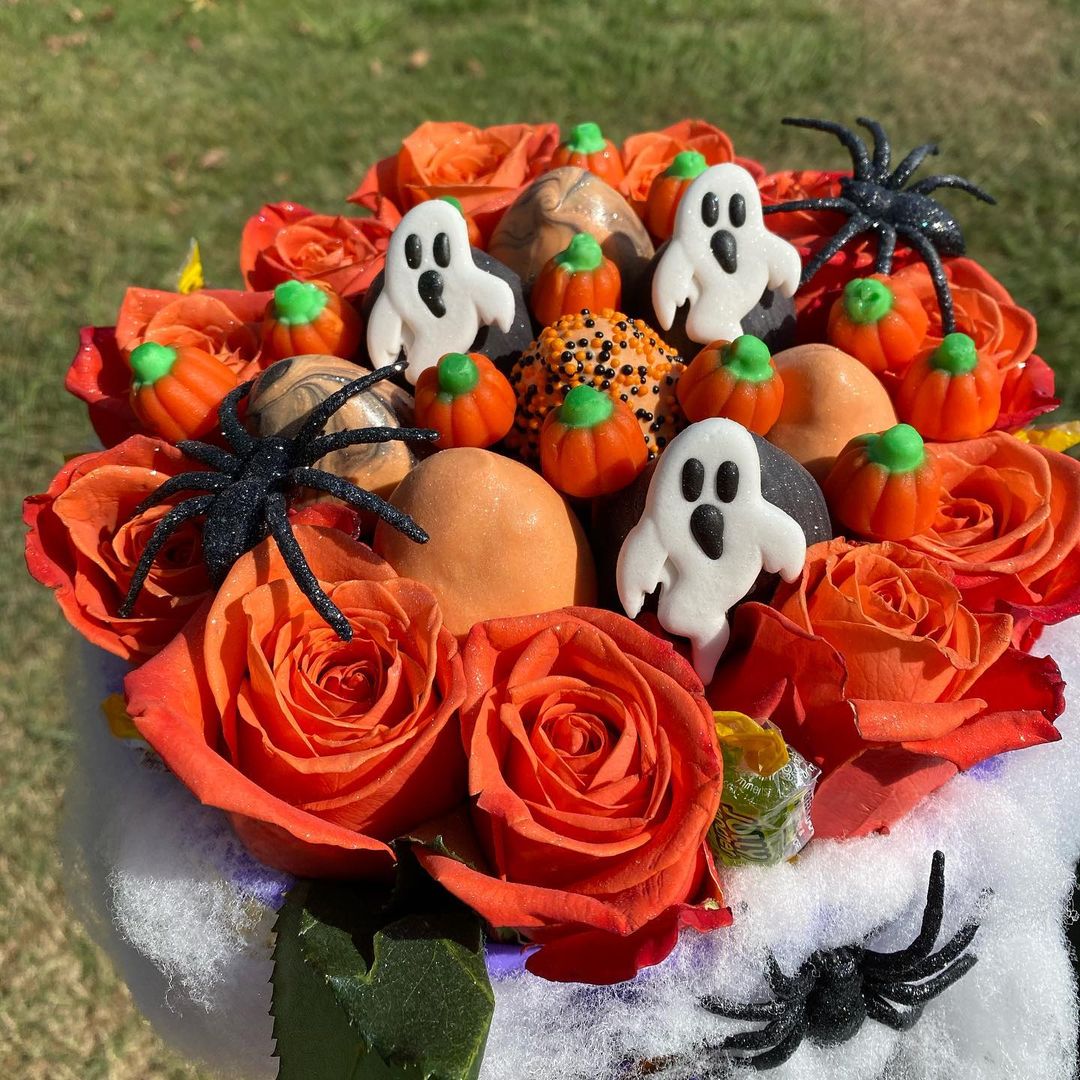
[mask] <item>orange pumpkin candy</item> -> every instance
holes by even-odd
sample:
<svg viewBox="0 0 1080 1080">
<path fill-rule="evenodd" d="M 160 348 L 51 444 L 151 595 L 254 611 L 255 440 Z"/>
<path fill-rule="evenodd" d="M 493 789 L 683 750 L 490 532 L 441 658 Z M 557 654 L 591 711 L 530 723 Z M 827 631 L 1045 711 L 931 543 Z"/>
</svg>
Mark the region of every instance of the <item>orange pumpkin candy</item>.
<svg viewBox="0 0 1080 1080">
<path fill-rule="evenodd" d="M 488 358 L 478 353 L 448 353 L 434 366 L 423 370 L 416 384 L 414 415 L 418 426 L 433 428 L 440 433 L 435 445 L 441 449 L 460 447 L 486 448 L 502 439 L 512 427 L 516 406 L 516 398 L 509 382 Z"/>
<path fill-rule="evenodd" d="M 166 346 L 150 340 L 136 347 L 130 355 L 129 362 L 132 369 L 131 405 L 138 419 L 148 428 L 171 442 L 203 437 L 216 427 L 218 407 L 225 396 L 238 385 L 238 378 L 232 370 L 211 354 L 195 346 Z"/>
<path fill-rule="evenodd" d="M 556 254 L 546 263 L 533 285 L 530 297 L 531 307 L 538 321 L 546 326 L 552 325 L 565 315 L 619 308 L 621 300 L 621 276 L 616 264 L 605 257 L 598 241 L 589 233 L 577 233 L 564 250 Z"/>
<path fill-rule="evenodd" d="M 561 406 L 552 410 L 546 418 L 540 434 L 541 471 L 548 482 L 558 490 L 573 497 L 590 498 L 613 493 L 625 487 L 635 479 L 648 462 L 648 450 L 639 423 L 627 405 L 588 385 L 578 385 L 568 391 Z"/>
<path fill-rule="evenodd" d="M 693 422 L 715 417 L 731 419 L 759 435 L 766 435 L 780 415 L 785 388 L 765 343 L 753 335 L 743 335 L 731 342 L 715 341 L 697 354 L 676 385 L 676 394 L 687 419 Z"/>
<path fill-rule="evenodd" d="M 838 456 L 823 484 L 823 492 L 835 522 L 850 533 L 875 540 L 903 541 L 928 529 L 937 513 L 941 491 L 941 482 L 935 459 L 926 451 L 922 437 L 908 424 L 898 424 L 882 433 L 862 435 L 850 441 Z"/>
<path fill-rule="evenodd" d="M 830 309 L 827 333 L 829 343 L 858 359 L 875 374 L 901 371 L 912 361 L 924 340 L 928 325 L 928 316 L 918 297 L 910 287 L 885 275 L 875 274 L 866 278 L 857 278 L 849 281 Z"/>
<path fill-rule="evenodd" d="M 262 355 L 265 366 L 277 360 L 299 355 L 330 355 L 349 360 L 355 353 L 361 340 L 361 319 L 352 305 L 324 283 L 289 280 L 277 286 L 264 314 L 262 326 Z"/>
<path fill-rule="evenodd" d="M 673 233 L 677 209 L 684 193 L 689 186 L 708 166 L 705 158 L 700 152 L 691 150 L 678 153 L 668 168 L 654 178 L 649 190 L 644 211 L 644 223 L 649 232 L 658 243 L 669 239 Z"/>
<path fill-rule="evenodd" d="M 612 187 L 617 187 L 625 175 L 625 168 L 618 150 L 611 141 L 606 139 L 598 125 L 592 122 L 577 124 L 572 130 L 570 137 L 556 148 L 549 165 L 550 169 L 569 166 L 585 169 Z"/>
<path fill-rule="evenodd" d="M 973 339 L 962 332 L 947 334 L 936 350 L 916 359 L 907 370 L 896 394 L 896 405 L 898 416 L 918 429 L 926 438 L 943 441 L 955 441 L 977 437 L 989 431 L 997 421 L 1001 407 L 1002 372 L 989 357 L 979 357 Z"/>
</svg>

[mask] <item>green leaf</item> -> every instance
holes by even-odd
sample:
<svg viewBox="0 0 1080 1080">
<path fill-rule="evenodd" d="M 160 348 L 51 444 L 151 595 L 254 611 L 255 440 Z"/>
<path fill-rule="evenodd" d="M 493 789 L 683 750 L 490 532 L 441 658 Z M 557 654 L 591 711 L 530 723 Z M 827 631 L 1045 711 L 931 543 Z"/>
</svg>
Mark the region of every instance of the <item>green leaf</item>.
<svg viewBox="0 0 1080 1080">
<path fill-rule="evenodd" d="M 479 1073 L 494 1003 L 483 955 L 483 938 L 479 919 L 458 904 L 440 903 L 437 911 L 409 911 L 405 904 L 416 901 L 416 894 L 377 892 L 354 883 L 300 882 L 291 890 L 277 921 L 273 981 L 274 1034 L 280 1063 L 279 1080 L 475 1080 Z M 432 905 L 432 892 L 420 893 L 425 904 Z"/>
</svg>

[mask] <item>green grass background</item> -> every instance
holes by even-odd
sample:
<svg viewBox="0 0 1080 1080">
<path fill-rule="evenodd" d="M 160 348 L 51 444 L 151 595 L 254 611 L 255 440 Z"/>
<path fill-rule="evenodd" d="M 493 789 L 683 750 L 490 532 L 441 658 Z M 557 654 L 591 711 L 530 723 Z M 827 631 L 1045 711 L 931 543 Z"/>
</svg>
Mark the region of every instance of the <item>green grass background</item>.
<svg viewBox="0 0 1080 1080">
<path fill-rule="evenodd" d="M 4 588 L 0 611 L 0 1076 L 28 1080 L 195 1077 L 201 1075 L 165 1050 L 134 1012 L 108 966 L 65 912 L 54 839 L 72 740 L 58 679 L 70 640 L 49 596 L 28 580 L 22 566 L 18 504 L 23 494 L 43 489 L 67 451 L 82 449 L 90 434 L 81 405 L 65 397 L 61 383 L 81 324 L 111 322 L 127 284 L 168 287 L 191 236 L 199 237 L 210 283 L 238 286 L 237 245 L 242 222 L 263 202 L 290 197 L 319 209 L 337 210 L 367 168 L 424 118 L 492 122 L 595 119 L 616 139 L 688 116 L 703 116 L 728 130 L 738 151 L 773 167 L 846 165 L 844 152 L 828 137 L 780 128 L 783 114 L 884 120 L 900 152 L 931 138 L 943 142 L 940 170 L 964 173 L 999 196 L 996 210 L 949 192 L 943 196 L 965 226 L 971 253 L 986 264 L 1040 320 L 1040 351 L 1057 371 L 1067 416 L 1080 411 L 1080 381 L 1071 364 L 1080 304 L 1078 253 L 1080 13 L 1073 0 L 855 0 L 503 2 L 499 0 L 327 2 L 320 0 L 0 0 L 0 538 Z"/>
</svg>

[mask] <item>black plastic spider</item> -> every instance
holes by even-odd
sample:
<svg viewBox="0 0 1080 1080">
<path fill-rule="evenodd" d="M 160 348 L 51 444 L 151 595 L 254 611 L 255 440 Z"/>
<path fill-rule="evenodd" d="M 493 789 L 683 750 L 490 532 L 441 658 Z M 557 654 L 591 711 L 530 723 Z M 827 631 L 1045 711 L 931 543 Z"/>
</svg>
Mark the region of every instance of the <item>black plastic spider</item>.
<svg viewBox="0 0 1080 1080">
<path fill-rule="evenodd" d="M 803 118 L 783 118 L 782 124 L 833 133 L 851 154 L 854 175 L 840 178 L 841 196 L 798 200 L 762 207 L 765 214 L 799 210 L 843 212 L 849 220 L 804 266 L 800 284 L 806 284 L 842 247 L 864 232 L 873 231 L 879 238 L 874 272 L 890 274 L 898 235 L 905 239 L 924 261 L 933 280 L 945 334 L 956 330 L 952 298 L 940 257 L 962 255 L 965 250 L 963 235 L 955 218 L 928 193 L 943 187 L 956 188 L 993 205 L 996 199 L 963 177 L 951 174 L 929 176 L 905 189 L 908 181 L 927 156 L 938 154 L 937 144 L 929 143 L 914 148 L 891 173 L 891 146 L 883 127 L 876 121 L 860 117 L 856 122 L 869 130 L 875 139 L 872 159 L 862 138 L 853 130 L 833 121 Z"/>
<path fill-rule="evenodd" d="M 765 1021 L 764 1027 L 730 1035 L 717 1048 L 728 1060 L 760 1070 L 775 1068 L 792 1056 L 805 1036 L 820 1047 L 838 1044 L 854 1037 L 868 1017 L 901 1032 L 910 1028 L 919 1020 L 925 1004 L 948 988 L 971 969 L 978 958 L 965 951 L 979 928 L 975 921 L 966 925 L 936 953 L 932 951 L 941 927 L 944 901 L 944 853 L 934 852 L 920 933 L 907 948 L 890 953 L 872 951 L 859 944 L 813 953 L 792 977 L 784 974 L 770 955 L 766 976 L 774 1000 L 744 1005 L 717 997 L 704 997 L 701 1006 L 716 1015 L 736 1020 Z"/>
<path fill-rule="evenodd" d="M 176 445 L 186 455 L 216 471 L 189 471 L 170 478 L 135 509 L 134 517 L 180 491 L 203 491 L 175 505 L 158 523 L 141 556 L 119 614 L 128 618 L 155 558 L 171 534 L 189 519 L 204 515 L 202 550 L 211 585 L 219 586 L 235 561 L 267 536 L 272 535 L 293 578 L 315 608 L 344 642 L 353 638 L 348 620 L 321 588 L 292 532 L 287 513 L 287 491 L 303 486 L 325 492 L 358 509 L 372 512 L 416 542 L 427 543 L 428 535 L 410 517 L 378 496 L 332 473 L 311 466 L 325 455 L 351 445 L 392 441 L 435 440 L 439 433 L 430 429 L 375 427 L 322 434 L 323 427 L 348 400 L 405 369 L 403 360 L 353 380 L 326 398 L 311 412 L 293 438 L 278 435 L 256 438 L 239 421 L 237 407 L 255 380 L 240 384 L 223 399 L 218 414 L 220 429 L 233 452 L 202 442 L 187 440 Z"/>
</svg>

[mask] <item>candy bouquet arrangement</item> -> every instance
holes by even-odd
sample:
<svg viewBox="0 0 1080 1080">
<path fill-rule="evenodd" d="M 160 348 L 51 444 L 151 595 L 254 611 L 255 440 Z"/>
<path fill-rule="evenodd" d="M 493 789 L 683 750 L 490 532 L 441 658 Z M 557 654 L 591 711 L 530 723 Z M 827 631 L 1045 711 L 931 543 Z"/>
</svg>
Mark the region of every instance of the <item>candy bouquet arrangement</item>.
<svg viewBox="0 0 1080 1080">
<path fill-rule="evenodd" d="M 27 564 L 87 643 L 70 683 L 81 742 L 66 835 L 73 895 L 147 1014 L 184 1052 L 232 1075 L 289 1080 L 666 1076 L 1062 1077 L 1075 1066 L 1076 1004 L 1063 923 L 1076 855 L 1075 741 L 1062 671 L 1080 663 L 1080 463 L 1069 455 L 1080 426 L 1037 422 L 1056 405 L 1051 368 L 1035 353 L 1036 319 L 964 250 L 962 203 L 993 198 L 968 178 L 926 169 L 934 144 L 896 155 L 878 122 L 784 121 L 843 143 L 850 171 L 767 171 L 709 123 L 688 120 L 614 144 L 595 126 L 423 124 L 362 178 L 350 217 L 283 203 L 263 206 L 240 235 L 243 290 L 207 288 L 195 246 L 174 292 L 129 287 L 113 326 L 84 329 L 65 387 L 86 403 L 101 448 L 72 457 L 25 507 Z"/>
</svg>

